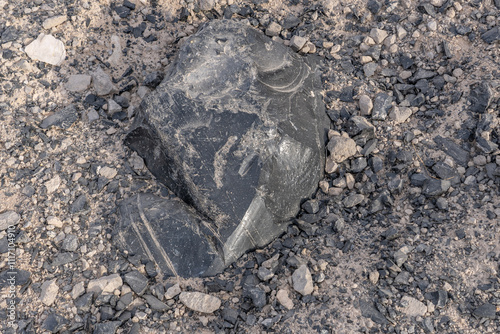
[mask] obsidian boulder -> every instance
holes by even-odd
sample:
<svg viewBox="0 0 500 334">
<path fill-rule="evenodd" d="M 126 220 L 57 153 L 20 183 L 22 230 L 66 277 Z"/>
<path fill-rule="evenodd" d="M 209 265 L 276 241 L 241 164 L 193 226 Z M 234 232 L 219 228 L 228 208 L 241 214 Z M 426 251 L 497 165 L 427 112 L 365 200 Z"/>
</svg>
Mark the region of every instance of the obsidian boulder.
<svg viewBox="0 0 500 334">
<path fill-rule="evenodd" d="M 121 220 L 116 239 L 127 250 L 155 261 L 163 274 L 185 276 L 212 275 L 218 273 L 250 249 L 263 246 L 285 231 L 287 225 L 299 212 L 301 201 L 313 195 L 322 176 L 326 137 L 329 125 L 320 93 L 320 81 L 316 60 L 310 57 L 302 57 L 283 45 L 275 42 L 250 26 L 235 21 L 222 20 L 210 22 L 183 42 L 175 59 L 169 67 L 161 84 L 142 101 L 132 129 L 125 139 L 125 144 L 144 158 L 147 167 L 156 178 L 178 196 L 181 201 L 160 198 L 152 195 L 137 195 L 120 204 Z"/>
</svg>

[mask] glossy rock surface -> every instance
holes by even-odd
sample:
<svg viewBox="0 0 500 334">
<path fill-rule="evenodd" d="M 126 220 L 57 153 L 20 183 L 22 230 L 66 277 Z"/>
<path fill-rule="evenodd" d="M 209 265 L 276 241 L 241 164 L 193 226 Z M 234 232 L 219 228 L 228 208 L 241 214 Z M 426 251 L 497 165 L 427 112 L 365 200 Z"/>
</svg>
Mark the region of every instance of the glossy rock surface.
<svg viewBox="0 0 500 334">
<path fill-rule="evenodd" d="M 143 255 L 156 262 L 163 273 L 184 276 L 213 275 L 221 271 L 250 249 L 264 246 L 285 230 L 289 222 L 299 211 L 301 201 L 310 197 L 315 191 L 322 175 L 326 135 L 329 125 L 320 93 L 320 83 L 314 59 L 301 57 L 290 49 L 269 39 L 260 32 L 238 22 L 222 20 L 211 22 L 183 42 L 175 60 L 168 68 L 163 82 L 143 100 L 132 130 L 124 142 L 145 160 L 147 167 L 157 179 L 175 193 L 182 201 L 169 200 L 147 195 L 139 195 L 123 202 L 120 207 L 122 218 L 118 239 L 131 253 Z"/>
</svg>

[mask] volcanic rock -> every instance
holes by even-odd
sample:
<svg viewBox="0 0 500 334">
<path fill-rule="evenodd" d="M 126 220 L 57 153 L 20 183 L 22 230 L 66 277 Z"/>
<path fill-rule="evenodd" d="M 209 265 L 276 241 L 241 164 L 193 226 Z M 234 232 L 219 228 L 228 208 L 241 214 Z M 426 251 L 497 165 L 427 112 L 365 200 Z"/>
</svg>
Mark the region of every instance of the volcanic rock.
<svg viewBox="0 0 500 334">
<path fill-rule="evenodd" d="M 180 49 L 177 57 L 170 66 L 162 83 L 143 100 L 131 132 L 124 142 L 142 157 L 149 169 L 157 179 L 175 193 L 182 201 L 168 200 L 149 195 L 138 195 L 121 203 L 122 219 L 116 241 L 131 252 L 155 260 L 163 273 L 184 276 L 212 275 L 221 271 L 249 249 L 264 246 L 285 230 L 289 221 L 298 214 L 301 200 L 310 197 L 316 189 L 324 167 L 324 145 L 329 124 L 319 90 L 320 84 L 315 59 L 301 57 L 285 46 L 277 43 L 250 27 L 234 21 L 213 21 L 187 39 Z"/>
</svg>

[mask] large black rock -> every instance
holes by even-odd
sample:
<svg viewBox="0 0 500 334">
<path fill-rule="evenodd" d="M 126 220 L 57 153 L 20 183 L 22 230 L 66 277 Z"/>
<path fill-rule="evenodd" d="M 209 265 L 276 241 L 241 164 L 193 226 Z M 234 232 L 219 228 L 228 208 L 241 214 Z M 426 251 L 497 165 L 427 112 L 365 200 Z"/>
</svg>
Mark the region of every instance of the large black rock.
<svg viewBox="0 0 500 334">
<path fill-rule="evenodd" d="M 329 124 L 320 93 L 320 82 L 316 61 L 309 57 L 302 57 L 247 25 L 233 21 L 223 20 L 209 23 L 183 42 L 175 59 L 168 69 L 162 83 L 142 101 L 132 129 L 124 141 L 143 158 L 148 168 L 159 181 L 173 191 L 182 201 L 175 201 L 148 195 L 138 195 L 122 202 L 120 208 L 122 217 L 116 240 L 130 252 L 155 260 L 163 273 L 184 276 L 212 275 L 220 272 L 249 249 L 264 246 L 285 230 L 287 225 L 298 213 L 301 201 L 313 195 L 322 176 L 324 157 L 324 145 Z"/>
</svg>

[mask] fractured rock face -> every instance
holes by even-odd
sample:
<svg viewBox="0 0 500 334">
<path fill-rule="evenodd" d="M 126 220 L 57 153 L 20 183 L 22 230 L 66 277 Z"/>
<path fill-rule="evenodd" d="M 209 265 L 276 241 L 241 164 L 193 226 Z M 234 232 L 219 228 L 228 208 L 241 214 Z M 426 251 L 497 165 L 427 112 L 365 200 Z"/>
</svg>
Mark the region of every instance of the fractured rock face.
<svg viewBox="0 0 500 334">
<path fill-rule="evenodd" d="M 180 276 L 212 275 L 220 272 L 249 249 L 264 246 L 285 230 L 289 220 L 296 216 L 300 208 L 300 202 L 313 194 L 322 175 L 324 156 L 324 146 L 329 123 L 319 91 L 320 84 L 315 61 L 311 58 L 304 58 L 252 28 L 237 22 L 222 20 L 209 23 L 183 43 L 175 60 L 170 66 L 162 83 L 143 100 L 132 130 L 124 142 L 143 158 L 148 168 L 158 180 L 175 193 L 182 201 L 167 200 L 150 195 L 139 195 L 123 202 L 120 208 L 122 218 L 117 240 L 132 253 L 140 254 L 156 262 L 164 274 L 176 274 Z"/>
</svg>

